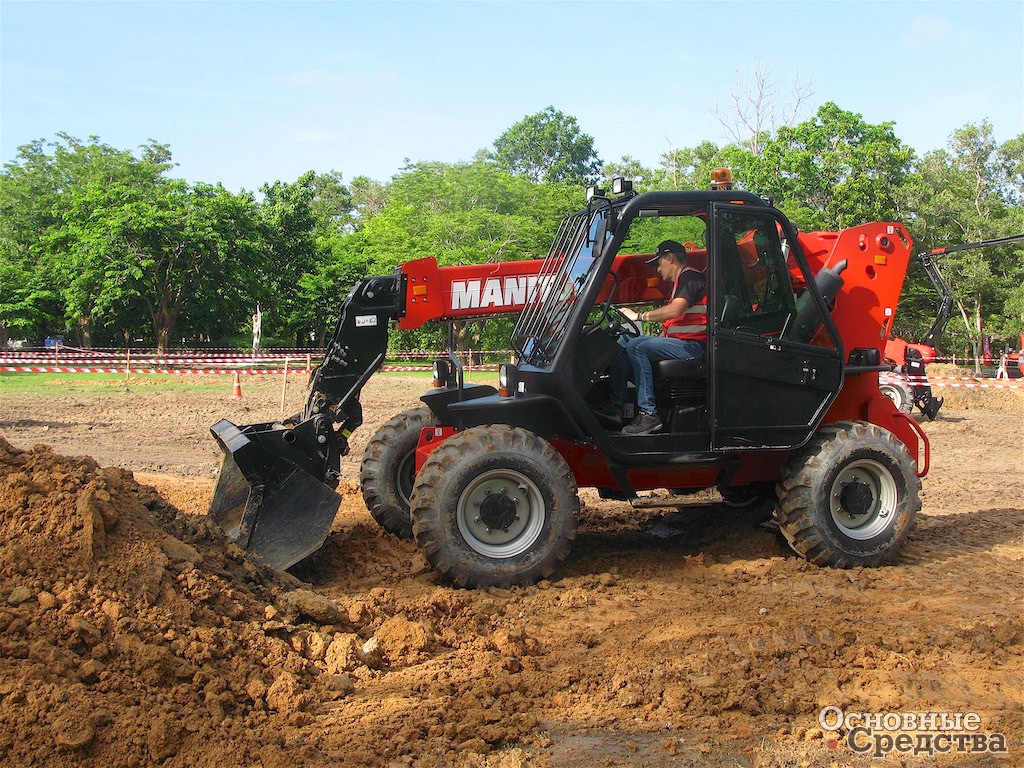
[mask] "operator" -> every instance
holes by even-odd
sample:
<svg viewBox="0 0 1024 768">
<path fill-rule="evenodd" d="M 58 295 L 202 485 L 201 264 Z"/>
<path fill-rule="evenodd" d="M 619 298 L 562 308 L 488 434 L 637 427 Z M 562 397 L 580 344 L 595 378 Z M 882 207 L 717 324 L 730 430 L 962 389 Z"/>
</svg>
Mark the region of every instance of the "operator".
<svg viewBox="0 0 1024 768">
<path fill-rule="evenodd" d="M 654 390 L 653 363 L 669 359 L 704 359 L 707 334 L 707 282 L 704 273 L 688 265 L 686 249 L 677 241 L 667 240 L 660 244 L 647 264 L 656 264 L 660 278 L 673 285 L 668 304 L 640 313 L 626 306 L 620 310 L 629 320 L 661 322 L 664 330 L 660 336 L 641 335 L 624 341 L 625 353 L 614 360 L 611 366 L 611 401 L 621 411 L 625 402 L 629 364 L 632 368 L 637 392 L 638 412 L 635 419 L 622 429 L 623 434 L 642 435 L 658 431 L 664 426 L 657 414 Z"/>
</svg>

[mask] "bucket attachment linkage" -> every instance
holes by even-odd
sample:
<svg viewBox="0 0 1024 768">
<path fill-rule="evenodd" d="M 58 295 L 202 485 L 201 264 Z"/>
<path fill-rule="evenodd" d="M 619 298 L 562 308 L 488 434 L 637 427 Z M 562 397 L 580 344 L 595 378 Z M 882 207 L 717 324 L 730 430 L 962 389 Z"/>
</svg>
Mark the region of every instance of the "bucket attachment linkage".
<svg viewBox="0 0 1024 768">
<path fill-rule="evenodd" d="M 326 418 L 313 418 L 290 429 L 274 422 L 240 427 L 223 419 L 211 427 L 211 432 L 225 453 L 210 509 L 209 515 L 238 544 L 275 569 L 286 569 L 322 546 L 342 499 L 324 480 L 328 474 L 325 470 L 338 462 L 330 453 L 337 450 L 334 440 L 319 442 L 316 437 L 330 426 Z"/>
</svg>

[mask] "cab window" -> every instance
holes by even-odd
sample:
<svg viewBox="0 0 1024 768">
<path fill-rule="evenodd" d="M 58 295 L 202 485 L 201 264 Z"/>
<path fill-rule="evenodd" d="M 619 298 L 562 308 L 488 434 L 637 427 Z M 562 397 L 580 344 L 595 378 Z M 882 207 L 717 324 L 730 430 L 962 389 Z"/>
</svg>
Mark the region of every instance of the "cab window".
<svg viewBox="0 0 1024 768">
<path fill-rule="evenodd" d="M 720 249 L 717 278 L 719 295 L 718 312 L 720 328 L 829 347 L 834 346 L 824 327 L 820 312 L 810 295 L 794 286 L 778 221 L 768 214 L 729 210 L 719 214 Z"/>
</svg>

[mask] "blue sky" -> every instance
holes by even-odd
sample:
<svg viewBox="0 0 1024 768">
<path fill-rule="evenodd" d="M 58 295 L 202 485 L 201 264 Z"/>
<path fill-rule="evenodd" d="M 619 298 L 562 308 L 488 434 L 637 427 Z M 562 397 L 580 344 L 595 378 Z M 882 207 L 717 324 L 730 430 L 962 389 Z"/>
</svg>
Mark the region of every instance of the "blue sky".
<svg viewBox="0 0 1024 768">
<path fill-rule="evenodd" d="M 576 117 L 605 162 L 629 155 L 653 166 L 667 149 L 727 140 L 713 112 L 740 79 L 749 82 L 758 60 L 774 74 L 782 101 L 795 77 L 815 91 L 804 117 L 826 100 L 863 115 L 868 122 L 895 121 L 897 136 L 921 153 L 944 146 L 956 127 L 989 119 L 1000 142 L 1024 132 L 1024 2 L 612 2 L 56 2 L 0 0 L 0 162 L 10 162 L 22 144 L 63 131 L 83 139 L 93 134 L 120 149 L 133 149 L 150 139 L 169 144 L 178 165 L 174 175 L 251 190 L 273 180 L 292 181 L 307 170 L 342 172 L 346 180 L 362 174 L 384 182 L 400 170 L 405 160 L 467 161 L 515 122 L 550 105 Z"/>
</svg>

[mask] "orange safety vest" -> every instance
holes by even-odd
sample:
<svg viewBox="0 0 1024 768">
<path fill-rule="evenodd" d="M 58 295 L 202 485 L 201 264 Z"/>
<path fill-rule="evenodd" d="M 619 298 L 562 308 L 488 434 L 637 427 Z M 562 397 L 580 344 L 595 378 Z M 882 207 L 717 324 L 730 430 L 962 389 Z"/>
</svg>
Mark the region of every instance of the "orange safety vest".
<svg viewBox="0 0 1024 768">
<path fill-rule="evenodd" d="M 668 337 L 703 342 L 707 341 L 707 296 L 706 291 L 704 296 L 695 304 L 690 305 L 685 312 L 678 316 L 663 322 L 663 335 Z M 688 266 L 680 274 L 673 287 L 672 296 L 675 297 L 679 281 L 684 273 L 688 270 L 700 273 Z"/>
</svg>

